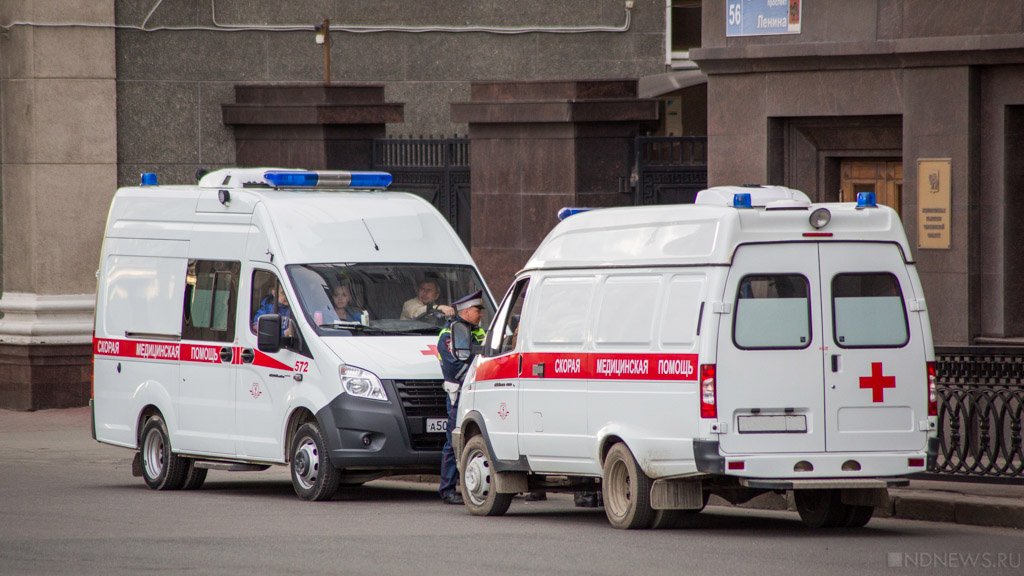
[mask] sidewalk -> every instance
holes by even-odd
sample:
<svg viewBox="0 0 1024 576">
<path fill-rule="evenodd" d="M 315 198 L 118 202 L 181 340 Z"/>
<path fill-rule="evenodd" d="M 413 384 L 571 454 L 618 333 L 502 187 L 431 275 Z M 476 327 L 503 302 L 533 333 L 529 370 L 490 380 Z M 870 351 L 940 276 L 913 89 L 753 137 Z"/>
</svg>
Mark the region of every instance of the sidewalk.
<svg viewBox="0 0 1024 576">
<path fill-rule="evenodd" d="M 988 484 L 984 483 L 912 480 L 909 487 L 890 490 L 890 508 L 876 513 L 876 517 L 881 517 L 1024 529 L 1024 478 L 1017 484 Z M 112 461 L 122 457 L 126 465 L 130 458 L 130 452 L 97 443 L 90 438 L 90 413 L 88 407 L 34 412 L 19 412 L 0 410 L 0 463 L 15 462 L 23 458 L 66 458 L 76 453 L 86 459 Z M 755 509 L 796 510 L 785 496 L 767 493 L 741 506 Z M 437 484 L 438 477 L 427 475 L 406 479 Z M 714 496 L 708 505 L 730 506 Z"/>
</svg>

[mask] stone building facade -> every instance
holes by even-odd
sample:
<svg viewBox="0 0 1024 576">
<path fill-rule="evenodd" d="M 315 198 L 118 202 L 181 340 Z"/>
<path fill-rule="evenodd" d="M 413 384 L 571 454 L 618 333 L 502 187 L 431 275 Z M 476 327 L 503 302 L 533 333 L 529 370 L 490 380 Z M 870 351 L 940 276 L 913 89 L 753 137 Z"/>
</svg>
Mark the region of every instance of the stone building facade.
<svg viewBox="0 0 1024 576">
<path fill-rule="evenodd" d="M 709 181 L 713 184 L 732 182 L 770 182 L 801 188 L 818 201 L 848 200 L 857 191 L 874 191 L 901 213 L 924 286 L 936 345 L 1024 343 L 1024 261 L 1014 248 L 1024 242 L 1019 196 L 1024 182 L 1024 122 L 1024 3 L 1020 0 L 957 1 L 953 0 L 875 0 L 852 2 L 803 2 L 800 33 L 771 36 L 728 36 L 728 2 L 704 2 L 702 47 L 690 53 L 708 77 Z M 930 224 L 937 214 L 919 210 L 937 194 L 950 194 L 948 219 Z M 944 226 L 948 247 L 926 248 L 927 225 Z M 934 166 L 949 166 L 949 183 L 939 182 Z"/>
<path fill-rule="evenodd" d="M 666 15 L 672 11 L 660 0 L 569 0 L 565 2 L 477 0 L 315 0 L 307 2 L 253 2 L 249 0 L 70 0 L 65 2 L 31 1 L 0 3 L 0 188 L 2 192 L 2 261 L 0 265 L 0 407 L 31 409 L 84 404 L 89 397 L 90 357 L 96 269 L 106 212 L 116 187 L 137 183 L 141 172 L 157 172 L 161 183 L 192 183 L 196 171 L 238 164 L 240 133 L 251 150 L 267 144 L 266 134 L 324 142 L 340 132 L 361 137 L 467 134 L 469 124 L 452 118 L 451 104 L 471 101 L 471 82 L 488 81 L 586 80 L 653 77 L 672 70 L 666 50 Z M 330 127 L 307 126 L 297 131 L 261 131 L 237 105 L 236 95 L 260 93 L 259 87 L 323 83 L 325 58 L 313 30 L 327 18 L 330 22 L 330 75 L 335 84 L 370 83 L 382 89 L 365 91 L 392 108 L 374 119 L 373 129 L 344 127 L 358 112 L 337 92 L 315 96 L 303 105 L 312 113 L 345 108 Z"/>
</svg>

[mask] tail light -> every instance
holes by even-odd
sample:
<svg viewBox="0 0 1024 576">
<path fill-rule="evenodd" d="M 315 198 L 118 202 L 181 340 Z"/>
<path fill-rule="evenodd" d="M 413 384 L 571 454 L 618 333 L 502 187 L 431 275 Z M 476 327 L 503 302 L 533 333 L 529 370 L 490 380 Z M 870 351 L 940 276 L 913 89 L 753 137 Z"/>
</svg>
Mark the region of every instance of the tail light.
<svg viewBox="0 0 1024 576">
<path fill-rule="evenodd" d="M 700 369 L 700 412 L 701 418 L 707 418 L 712 419 L 717 418 L 716 387 L 716 367 L 713 363 L 709 365 L 702 365 Z"/>
<path fill-rule="evenodd" d="M 928 402 L 928 416 L 937 416 L 937 396 L 936 387 L 937 375 L 935 362 L 926 362 L 927 370 Z"/>
</svg>

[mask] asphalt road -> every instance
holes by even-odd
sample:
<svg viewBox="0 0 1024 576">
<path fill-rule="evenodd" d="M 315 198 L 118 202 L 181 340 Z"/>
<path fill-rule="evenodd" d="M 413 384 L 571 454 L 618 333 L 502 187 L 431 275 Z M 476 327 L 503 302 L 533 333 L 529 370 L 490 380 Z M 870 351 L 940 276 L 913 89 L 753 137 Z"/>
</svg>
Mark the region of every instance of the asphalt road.
<svg viewBox="0 0 1024 576">
<path fill-rule="evenodd" d="M 689 528 L 666 531 L 617 531 L 608 526 L 602 510 L 572 508 L 571 496 L 557 495 L 540 504 L 517 500 L 503 518 L 473 518 L 460 507 L 442 505 L 429 485 L 382 481 L 340 493 L 332 503 L 306 503 L 295 498 L 284 467 L 258 473 L 211 472 L 204 489 L 194 492 L 156 492 L 130 473 L 130 451 L 92 442 L 80 410 L 27 414 L 0 411 L 0 574 L 353 574 L 431 576 L 509 574 L 677 574 L 754 575 L 889 574 L 1023 574 L 1024 531 L 876 518 L 860 531 L 815 531 L 804 528 L 795 513 L 708 507 Z"/>
</svg>

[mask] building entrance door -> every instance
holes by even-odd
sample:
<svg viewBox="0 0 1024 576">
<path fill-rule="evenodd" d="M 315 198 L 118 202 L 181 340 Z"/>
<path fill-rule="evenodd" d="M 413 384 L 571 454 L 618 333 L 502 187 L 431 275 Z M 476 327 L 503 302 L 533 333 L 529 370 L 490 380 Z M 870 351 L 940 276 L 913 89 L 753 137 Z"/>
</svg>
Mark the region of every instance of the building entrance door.
<svg viewBox="0 0 1024 576">
<path fill-rule="evenodd" d="M 855 202 L 858 192 L 874 192 L 878 203 L 888 206 L 901 213 L 901 204 L 903 181 L 902 162 L 894 159 L 872 160 L 843 160 L 840 165 L 841 179 L 841 202 Z"/>
</svg>

